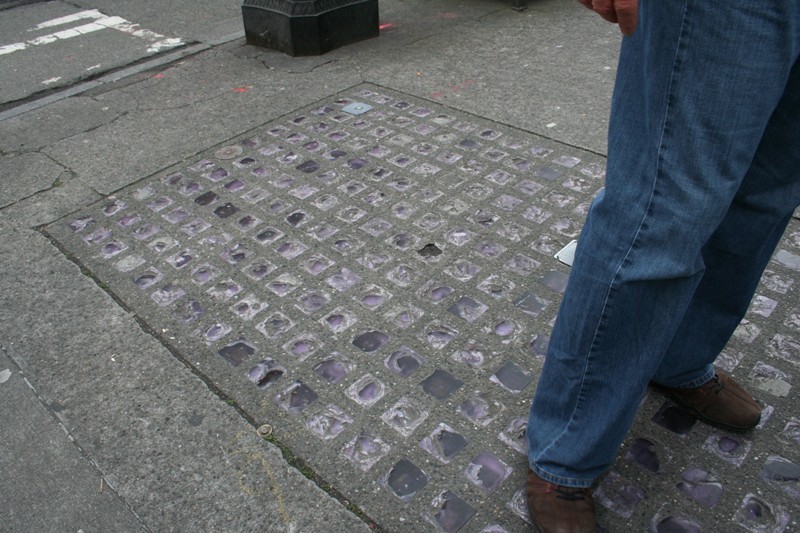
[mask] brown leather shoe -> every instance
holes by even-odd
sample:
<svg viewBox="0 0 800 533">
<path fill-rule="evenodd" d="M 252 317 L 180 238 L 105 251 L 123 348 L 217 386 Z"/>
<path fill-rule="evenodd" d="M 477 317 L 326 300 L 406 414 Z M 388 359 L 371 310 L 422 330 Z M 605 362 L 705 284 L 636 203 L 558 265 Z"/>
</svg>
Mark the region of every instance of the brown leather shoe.
<svg viewBox="0 0 800 533">
<path fill-rule="evenodd" d="M 527 501 L 529 512 L 535 526 L 543 533 L 596 533 L 596 524 L 592 497 L 590 489 L 566 487 L 550 483 L 542 479 L 529 469 L 527 483 Z"/>
<path fill-rule="evenodd" d="M 742 388 L 727 375 L 721 372 L 717 372 L 713 379 L 698 388 L 670 388 L 659 385 L 655 385 L 679 406 L 699 419 L 711 425 L 735 432 L 742 432 L 752 429 L 759 423 L 761 415 L 761 409 L 758 403 Z"/>
</svg>

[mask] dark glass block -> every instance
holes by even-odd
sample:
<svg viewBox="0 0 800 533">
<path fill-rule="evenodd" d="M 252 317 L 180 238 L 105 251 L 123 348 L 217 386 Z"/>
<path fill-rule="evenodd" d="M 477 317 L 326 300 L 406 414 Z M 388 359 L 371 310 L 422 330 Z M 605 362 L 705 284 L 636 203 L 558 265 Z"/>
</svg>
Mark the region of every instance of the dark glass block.
<svg viewBox="0 0 800 533">
<path fill-rule="evenodd" d="M 219 199 L 218 195 L 212 191 L 208 191 L 195 198 L 194 202 L 202 206 L 206 206 L 211 204 L 215 202 Z"/>
<path fill-rule="evenodd" d="M 220 218 L 225 219 L 233 215 L 239 211 L 239 208 L 231 203 L 226 203 L 214 209 L 214 214 Z"/>
<path fill-rule="evenodd" d="M 320 169 L 320 164 L 312 160 L 308 160 L 295 167 L 299 170 L 305 173 L 311 173 L 315 172 Z"/>
<path fill-rule="evenodd" d="M 650 440 L 643 438 L 636 438 L 630 445 L 626 453 L 625 458 L 646 470 L 651 472 L 656 473 L 660 470 L 660 461 L 656 451 L 656 445 Z"/>
<path fill-rule="evenodd" d="M 656 414 L 652 417 L 652 421 L 670 431 L 679 435 L 683 436 L 689 433 L 697 421 L 695 417 L 685 412 L 669 402 L 665 402 Z"/>
<path fill-rule="evenodd" d="M 436 369 L 429 377 L 420 383 L 424 391 L 434 397 L 440 400 L 446 399 L 454 392 L 463 385 L 463 382 L 451 374 L 441 369 Z"/>
<path fill-rule="evenodd" d="M 297 211 L 292 213 L 286 217 L 287 222 L 291 225 L 295 227 L 299 226 L 307 219 L 307 214 L 301 211 Z"/>
<path fill-rule="evenodd" d="M 403 502 L 409 502 L 427 483 L 429 478 L 425 473 L 410 461 L 406 459 L 400 459 L 386 475 L 383 480 L 384 486 L 395 496 Z"/>
<path fill-rule="evenodd" d="M 433 518 L 436 525 L 445 533 L 454 533 L 460 530 L 475 514 L 476 510 L 456 495 L 450 491 L 443 491 L 437 498 L 432 501 L 432 507 L 438 509 Z"/>
<path fill-rule="evenodd" d="M 214 182 L 218 182 L 224 179 L 229 176 L 229 173 L 226 169 L 218 168 L 206 175 L 205 175 L 210 181 Z"/>
<path fill-rule="evenodd" d="M 524 389 L 532 382 L 534 378 L 533 374 L 526 372 L 513 362 L 508 362 L 495 373 L 491 378 L 492 381 L 501 385 L 506 389 L 513 393 L 519 393 Z"/>
<path fill-rule="evenodd" d="M 427 244 L 417 251 L 419 255 L 426 258 L 438 256 L 442 254 L 442 250 L 437 246 L 433 243 Z"/>
<path fill-rule="evenodd" d="M 261 220 L 251 215 L 246 215 L 237 221 L 237 225 L 242 231 L 246 231 L 251 229 L 255 227 L 261 223 Z"/>
<path fill-rule="evenodd" d="M 420 442 L 420 447 L 435 457 L 443 463 L 447 464 L 469 443 L 465 437 L 446 424 L 440 423 L 434 431 Z"/>
<path fill-rule="evenodd" d="M 256 349 L 245 340 L 244 339 L 240 339 L 222 348 L 217 353 L 233 366 L 238 366 L 245 360 L 256 352 Z"/>
<path fill-rule="evenodd" d="M 389 341 L 389 336 L 383 332 L 377 331 L 369 331 L 360 335 L 353 340 L 353 345 L 366 352 L 374 352 Z"/>
</svg>

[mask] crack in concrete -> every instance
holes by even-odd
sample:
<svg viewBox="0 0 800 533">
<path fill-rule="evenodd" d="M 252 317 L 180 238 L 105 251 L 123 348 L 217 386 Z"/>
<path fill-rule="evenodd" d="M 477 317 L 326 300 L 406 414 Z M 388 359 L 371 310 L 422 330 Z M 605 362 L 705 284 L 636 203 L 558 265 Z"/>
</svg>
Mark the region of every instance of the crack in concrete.
<svg viewBox="0 0 800 533">
<path fill-rule="evenodd" d="M 66 174 L 71 174 L 73 178 L 77 179 L 74 173 L 65 168 L 54 180 L 50 186 L 38 190 L 26 196 L 17 199 L 7 204 L 0 206 L 0 211 L 14 206 L 20 203 L 33 198 L 37 196 L 48 192 L 63 185 L 61 178 Z M 31 154 L 36 152 L 27 152 Z"/>
</svg>

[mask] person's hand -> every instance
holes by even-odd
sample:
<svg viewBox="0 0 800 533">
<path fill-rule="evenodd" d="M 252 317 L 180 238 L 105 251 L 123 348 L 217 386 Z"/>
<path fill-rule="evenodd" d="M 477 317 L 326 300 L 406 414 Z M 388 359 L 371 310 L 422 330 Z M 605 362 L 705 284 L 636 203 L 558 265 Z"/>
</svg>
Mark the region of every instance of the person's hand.
<svg viewBox="0 0 800 533">
<path fill-rule="evenodd" d="M 599 14 L 602 18 L 610 22 L 618 24 L 621 31 L 624 35 L 629 35 L 633 34 L 636 28 L 638 16 L 638 0 L 579 0 L 580 3 Z"/>
</svg>

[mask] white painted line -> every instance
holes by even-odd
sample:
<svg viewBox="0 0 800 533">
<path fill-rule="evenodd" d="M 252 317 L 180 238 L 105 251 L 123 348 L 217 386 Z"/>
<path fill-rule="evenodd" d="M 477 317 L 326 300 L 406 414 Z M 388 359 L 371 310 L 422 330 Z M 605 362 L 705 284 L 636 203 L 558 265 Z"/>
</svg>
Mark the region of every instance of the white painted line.
<svg viewBox="0 0 800 533">
<path fill-rule="evenodd" d="M 53 34 L 42 36 L 28 41 L 28 44 L 35 45 L 47 44 L 53 42 L 57 41 L 59 39 Z M 25 43 L 18 43 L 20 44 L 25 45 Z"/>
<path fill-rule="evenodd" d="M 16 51 L 21 50 L 26 48 L 25 43 L 15 43 L 10 45 L 0 46 L 0 55 L 2 55 Z"/>
<path fill-rule="evenodd" d="M 23 50 L 32 46 L 38 46 L 77 37 L 105 29 L 113 29 L 145 41 L 149 44 L 146 52 L 154 53 L 180 46 L 185 43 L 179 38 L 168 38 L 155 32 L 141 28 L 138 24 L 134 24 L 118 16 L 106 16 L 95 10 L 87 10 L 72 15 L 43 22 L 27 31 L 33 31 L 62 25 L 89 18 L 97 19 L 92 22 L 38 37 L 23 42 L 0 46 L 0 56 Z"/>
<path fill-rule="evenodd" d="M 71 23 L 80 20 L 88 18 L 93 18 L 98 19 L 106 17 L 97 10 L 86 10 L 70 15 L 49 20 L 39 24 L 35 27 L 27 30 L 28 31 L 34 31 Z"/>
<path fill-rule="evenodd" d="M 48 79 L 41 82 L 42 84 L 47 85 L 54 83 L 62 79 L 61 77 L 55 77 Z"/>
</svg>

